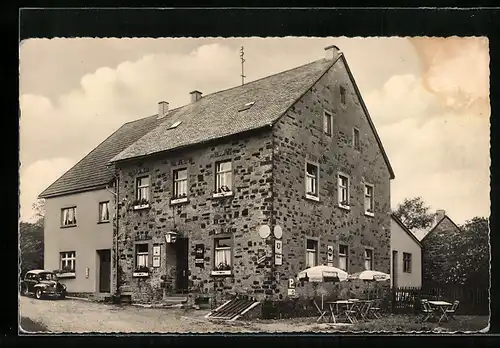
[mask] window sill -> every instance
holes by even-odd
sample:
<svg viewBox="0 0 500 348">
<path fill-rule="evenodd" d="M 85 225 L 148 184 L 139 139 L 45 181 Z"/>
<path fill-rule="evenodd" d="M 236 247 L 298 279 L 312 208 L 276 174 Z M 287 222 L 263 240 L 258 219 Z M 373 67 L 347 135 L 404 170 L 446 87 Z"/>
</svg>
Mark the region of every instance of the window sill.
<svg viewBox="0 0 500 348">
<path fill-rule="evenodd" d="M 306 199 L 314 201 L 319 202 L 320 200 L 318 196 L 311 195 L 306 193 L 305 196 Z"/>
<path fill-rule="evenodd" d="M 149 272 L 133 272 L 133 277 L 136 278 L 140 278 L 149 277 Z"/>
<path fill-rule="evenodd" d="M 98 221 L 97 224 L 105 224 L 110 223 L 110 220 L 106 220 L 108 221 Z"/>
<path fill-rule="evenodd" d="M 170 204 L 171 205 L 176 205 L 184 203 L 188 203 L 188 199 L 187 197 L 183 197 L 181 198 L 171 199 Z"/>
<path fill-rule="evenodd" d="M 232 275 L 232 271 L 230 270 L 223 270 L 217 271 L 211 271 L 211 275 L 214 276 L 230 276 Z"/>
<path fill-rule="evenodd" d="M 135 205 L 133 208 L 133 210 L 141 210 L 149 208 L 151 206 L 148 204 L 145 204 L 141 205 Z"/>
<path fill-rule="evenodd" d="M 374 213 L 372 212 L 365 212 L 364 214 L 367 216 L 374 217 Z"/>
<path fill-rule="evenodd" d="M 55 275 L 59 278 L 76 278 L 76 273 L 74 272 L 66 272 L 64 273 L 57 274 Z"/>
<path fill-rule="evenodd" d="M 73 224 L 71 225 L 63 225 L 59 227 L 61 228 L 70 228 L 77 227 L 77 224 Z"/>
<path fill-rule="evenodd" d="M 350 210 L 350 206 L 344 205 L 340 203 L 339 202 L 338 207 L 342 209 L 350 211 L 348 210 Z"/>
<path fill-rule="evenodd" d="M 214 198 L 218 198 L 225 197 L 233 196 L 233 192 L 231 191 L 227 192 L 214 193 L 212 197 Z"/>
</svg>

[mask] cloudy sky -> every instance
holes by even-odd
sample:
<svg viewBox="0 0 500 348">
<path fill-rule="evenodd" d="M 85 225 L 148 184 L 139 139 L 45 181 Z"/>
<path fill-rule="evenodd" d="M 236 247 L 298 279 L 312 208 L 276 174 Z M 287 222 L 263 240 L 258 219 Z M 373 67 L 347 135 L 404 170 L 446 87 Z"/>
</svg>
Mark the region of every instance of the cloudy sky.
<svg viewBox="0 0 500 348">
<path fill-rule="evenodd" d="M 249 81 L 301 65 L 323 57 L 325 47 L 334 43 L 343 51 L 354 75 L 395 171 L 396 179 L 392 181 L 391 196 L 393 208 L 406 197 L 421 196 L 432 209 L 444 209 L 458 224 L 475 216 L 489 216 L 489 51 L 487 38 L 454 38 L 317 38 L 143 39 L 35 39 L 22 42 L 20 49 L 20 139 L 21 181 L 20 190 L 21 220 L 30 221 L 33 216 L 31 206 L 38 194 L 124 123 L 157 113 L 157 101 L 167 100 L 173 108 L 189 103 L 189 92 L 195 89 L 207 94 L 240 84 L 239 47 L 245 47 L 245 73 Z"/>
</svg>

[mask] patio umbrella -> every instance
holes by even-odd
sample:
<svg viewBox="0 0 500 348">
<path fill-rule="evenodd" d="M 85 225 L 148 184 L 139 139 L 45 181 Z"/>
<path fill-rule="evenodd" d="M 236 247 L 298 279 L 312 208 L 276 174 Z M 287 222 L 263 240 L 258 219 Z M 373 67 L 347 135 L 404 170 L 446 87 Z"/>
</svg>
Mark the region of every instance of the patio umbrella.
<svg viewBox="0 0 500 348">
<path fill-rule="evenodd" d="M 372 270 L 366 270 L 364 271 L 359 272 L 349 275 L 348 276 L 348 280 L 360 280 L 370 282 L 374 282 L 385 281 L 390 280 L 390 275 L 383 272 Z"/>
<path fill-rule="evenodd" d="M 348 278 L 348 273 L 338 268 L 331 266 L 320 265 L 318 266 L 314 266 L 299 272 L 298 276 L 298 280 L 312 282 L 322 283 L 335 282 L 346 281 Z M 321 296 L 322 300 L 321 304 L 323 309 L 323 299 L 324 295 L 322 292 Z"/>
</svg>

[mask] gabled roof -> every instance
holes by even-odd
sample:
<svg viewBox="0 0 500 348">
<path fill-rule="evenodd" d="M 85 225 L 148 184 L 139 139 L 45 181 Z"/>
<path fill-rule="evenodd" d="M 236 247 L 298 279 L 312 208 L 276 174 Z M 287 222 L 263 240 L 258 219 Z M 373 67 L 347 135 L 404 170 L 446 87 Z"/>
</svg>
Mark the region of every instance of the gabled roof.
<svg viewBox="0 0 500 348">
<path fill-rule="evenodd" d="M 49 198 L 55 196 L 74 193 L 106 186 L 113 179 L 114 175 L 113 169 L 108 167 L 110 159 L 161 123 L 164 120 L 158 120 L 156 115 L 152 116 L 127 123 L 122 126 L 65 173 L 40 194 L 38 198 Z"/>
<path fill-rule="evenodd" d="M 416 237 L 406 226 L 395 214 L 391 214 L 392 219 L 411 237 L 421 248 L 422 246 L 421 242 L 416 238 Z"/>
<path fill-rule="evenodd" d="M 205 96 L 199 100 L 168 112 L 164 122 L 113 158 L 110 162 L 116 162 L 149 155 L 200 143 L 272 125 L 282 115 L 310 88 L 315 84 L 339 58 L 333 59 L 321 59 L 308 64 L 235 87 Z M 173 124 L 180 122 L 176 127 L 170 128 Z"/>
<path fill-rule="evenodd" d="M 353 75 L 345 58 L 343 54 L 341 58 L 343 62 L 350 79 L 358 98 L 367 118 L 369 124 L 372 130 L 378 144 L 380 150 L 388 168 L 390 174 L 390 178 L 393 179 L 395 178 L 395 174 L 389 160 L 377 131 L 369 113 L 368 109 L 362 97 L 359 89 Z"/>
<path fill-rule="evenodd" d="M 448 219 L 455 227 L 458 231 L 461 231 L 460 227 L 456 225 L 456 224 L 448 215 L 444 215 L 438 222 L 433 225 L 429 231 L 424 235 L 420 241 L 423 242 L 424 239 L 430 234 L 446 219 Z"/>
</svg>

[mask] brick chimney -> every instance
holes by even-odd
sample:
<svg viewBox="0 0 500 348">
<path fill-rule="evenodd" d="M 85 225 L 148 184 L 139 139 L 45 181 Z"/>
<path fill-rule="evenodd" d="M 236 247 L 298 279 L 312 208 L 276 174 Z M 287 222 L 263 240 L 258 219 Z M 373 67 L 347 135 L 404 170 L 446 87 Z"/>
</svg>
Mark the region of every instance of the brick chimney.
<svg viewBox="0 0 500 348">
<path fill-rule="evenodd" d="M 436 210 L 435 217 L 435 224 L 437 224 L 443 217 L 444 219 L 445 214 L 446 214 L 445 210 Z"/>
<path fill-rule="evenodd" d="M 168 113 L 169 107 L 169 103 L 165 101 L 160 101 L 158 104 L 158 118 L 161 118 L 167 115 Z"/>
<path fill-rule="evenodd" d="M 333 59 L 337 57 L 340 52 L 341 54 L 341 52 L 338 47 L 334 45 L 331 45 L 324 48 L 325 50 L 325 58 L 328 59 Z"/>
<path fill-rule="evenodd" d="M 190 91 L 191 97 L 191 103 L 193 103 L 201 99 L 202 97 L 202 92 L 196 90 L 191 92 Z"/>
</svg>

